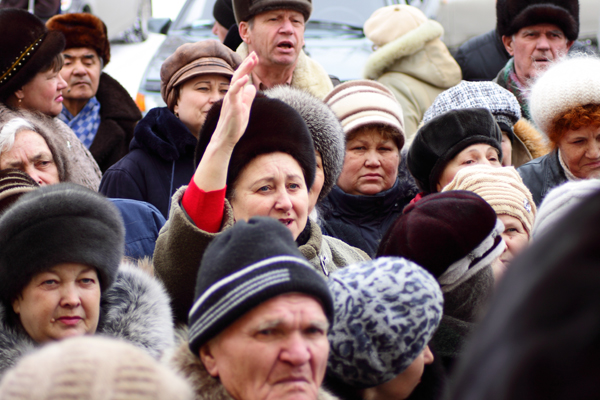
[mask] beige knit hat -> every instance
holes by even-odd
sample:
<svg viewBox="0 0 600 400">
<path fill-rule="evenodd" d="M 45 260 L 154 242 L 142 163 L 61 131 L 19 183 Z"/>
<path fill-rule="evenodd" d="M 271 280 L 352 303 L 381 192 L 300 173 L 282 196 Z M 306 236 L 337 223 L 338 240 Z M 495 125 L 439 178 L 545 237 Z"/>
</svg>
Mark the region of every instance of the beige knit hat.
<svg viewBox="0 0 600 400">
<path fill-rule="evenodd" d="M 476 193 L 489 203 L 498 215 L 508 215 L 519 219 L 529 234 L 531 234 L 536 212 L 536 207 L 530 191 L 523 183 L 522 179 L 513 167 L 496 168 L 485 165 L 477 165 L 459 170 L 453 180 L 443 188 L 442 192 L 453 190 L 466 190 Z"/>
<path fill-rule="evenodd" d="M 96 336 L 83 336 L 50 344 L 22 359 L 14 368 L 7 372 L 0 384 L 0 398 L 4 400 L 36 400 L 59 399 L 98 400 L 130 399 L 143 400 L 193 400 L 193 394 L 187 382 L 166 367 L 160 364 L 144 351 L 127 342 Z"/>
<path fill-rule="evenodd" d="M 397 4 L 384 7 L 377 9 L 365 23 L 363 29 L 366 37 L 378 47 L 382 46 L 402 36 L 424 24 L 428 19 L 424 13 L 416 7 L 404 4 Z"/>
<path fill-rule="evenodd" d="M 399 150 L 401 150 L 405 142 L 403 113 L 401 107 L 390 90 L 378 82 L 367 80 L 355 80 L 346 82 L 336 87 L 325 97 L 324 102 L 329 106 L 339 119 L 346 135 L 358 128 L 370 125 L 383 125 L 390 128 L 394 134 Z"/>
</svg>

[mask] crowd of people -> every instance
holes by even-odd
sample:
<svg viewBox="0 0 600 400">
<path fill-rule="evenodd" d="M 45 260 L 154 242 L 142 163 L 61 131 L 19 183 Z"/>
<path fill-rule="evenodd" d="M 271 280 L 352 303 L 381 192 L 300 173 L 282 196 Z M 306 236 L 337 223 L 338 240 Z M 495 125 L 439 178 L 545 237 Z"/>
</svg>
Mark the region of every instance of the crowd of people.
<svg viewBox="0 0 600 400">
<path fill-rule="evenodd" d="M 365 21 L 364 34 L 375 45 L 362 79 L 340 82 L 304 52 L 304 30 L 312 11 L 312 0 L 216 0 L 214 10 L 216 39 L 183 44 L 161 64 L 161 94 L 166 106 L 141 113 L 122 85 L 103 71 L 111 56 L 105 23 L 91 14 L 56 14 L 43 20 L 21 8 L 0 8 L 0 399 L 300 399 L 311 400 L 474 399 L 588 399 L 597 398 L 600 345 L 600 258 L 596 247 L 600 231 L 600 57 L 578 51 L 579 5 L 577 0 L 497 0 L 497 29 L 467 42 L 453 56 L 441 40 L 444 28 L 411 5 L 386 5 Z"/>
</svg>

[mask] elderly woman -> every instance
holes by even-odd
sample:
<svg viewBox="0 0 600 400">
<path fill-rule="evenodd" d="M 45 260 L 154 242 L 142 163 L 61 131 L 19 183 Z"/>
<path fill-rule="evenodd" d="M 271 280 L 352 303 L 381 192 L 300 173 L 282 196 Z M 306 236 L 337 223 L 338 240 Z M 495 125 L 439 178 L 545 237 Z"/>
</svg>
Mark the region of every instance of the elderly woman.
<svg viewBox="0 0 600 400">
<path fill-rule="evenodd" d="M 80 183 L 94 190 L 98 189 L 101 177 L 100 169 L 90 153 L 67 125 L 55 118 L 62 111 L 62 90 L 67 87 L 59 72 L 63 65 L 62 51 L 65 45 L 63 33 L 48 30 L 40 20 L 24 10 L 4 9 L 0 11 L 0 123 L 19 115 L 29 120 L 27 110 L 42 114 L 38 118 L 48 126 L 57 146 L 77 162 L 77 167 L 85 181 Z"/>
<path fill-rule="evenodd" d="M 384 233 L 417 191 L 411 181 L 398 179 L 400 152 L 404 143 L 404 134 L 402 109 L 389 90 L 381 84 L 371 81 L 350 81 L 336 87 L 324 100 L 339 118 L 344 129 L 346 146 L 344 164 L 336 185 L 320 207 L 325 232 L 363 250 L 372 257 L 375 253 L 379 242 Z"/>
<path fill-rule="evenodd" d="M 181 45 L 161 66 L 161 94 L 168 107 L 152 109 L 136 126 L 128 154 L 105 172 L 100 187 L 100 192 L 110 197 L 140 200 L 148 202 L 157 207 L 166 219 L 168 218 L 171 196 L 179 187 L 188 183 L 194 173 L 194 153 L 199 133 L 209 110 L 215 102 L 223 98 L 229 87 L 231 78 L 242 60 L 238 55 L 216 40 L 206 40 L 200 42 Z"/>
<path fill-rule="evenodd" d="M 307 127 L 300 115 L 291 107 L 281 101 L 260 96 L 256 100 L 253 86 L 243 87 L 248 79 L 247 75 L 258 62 L 257 55 L 251 54 L 234 74 L 230 90 L 222 102 L 212 108 L 200 134 L 197 151 L 198 166 L 189 186 L 179 189 L 173 197 L 171 215 L 157 242 L 154 259 L 156 269 L 172 297 L 177 321 L 185 322 L 193 301 L 194 281 L 205 248 L 215 237 L 238 221 L 246 220 L 254 216 L 269 216 L 278 220 L 290 229 L 302 253 L 318 272 L 325 275 L 347 264 L 368 259 L 365 253 L 331 237 L 323 236 L 317 224 L 308 219 L 309 205 L 309 189 L 313 184 L 316 169 L 315 148 Z"/>
<path fill-rule="evenodd" d="M 504 224 L 504 230 L 502 234 L 506 247 L 498 262 L 492 265 L 495 281 L 498 282 L 515 257 L 527 247 L 531 238 L 536 214 L 536 208 L 531 193 L 523 183 L 521 178 L 513 167 L 497 168 L 484 165 L 459 170 L 452 182 L 443 188 L 442 192 L 453 190 L 464 190 L 471 191 L 477 194 L 490 204 L 496 213 L 498 218 Z"/>
<path fill-rule="evenodd" d="M 518 170 L 525 184 L 531 190 L 535 202 L 538 206 L 549 191 L 554 187 L 566 182 L 600 177 L 600 76 L 598 72 L 600 65 L 600 59 L 596 57 L 579 57 L 559 62 L 543 74 L 533 85 L 529 99 L 531 115 L 536 125 L 548 136 L 553 150 L 547 155 L 521 166 Z"/>
<path fill-rule="evenodd" d="M 15 204 L 5 211 L 0 220 L 0 305 L 2 320 L 0 324 L 0 372 L 12 366 L 23 354 L 40 345 L 74 336 L 100 334 L 123 338 L 145 349 L 157 359 L 173 342 L 173 328 L 168 297 L 158 282 L 136 267 L 121 263 L 124 241 L 123 223 L 115 207 L 102 196 L 78 185 L 58 184 L 34 190 L 22 196 Z"/>
</svg>

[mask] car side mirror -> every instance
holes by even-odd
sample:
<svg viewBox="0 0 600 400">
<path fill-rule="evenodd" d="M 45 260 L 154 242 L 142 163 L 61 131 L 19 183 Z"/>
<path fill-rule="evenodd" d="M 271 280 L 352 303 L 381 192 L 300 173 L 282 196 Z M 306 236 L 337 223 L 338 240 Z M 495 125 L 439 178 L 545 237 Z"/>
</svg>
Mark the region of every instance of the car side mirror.
<svg viewBox="0 0 600 400">
<path fill-rule="evenodd" d="M 149 32 L 164 34 L 167 34 L 168 31 L 172 22 L 173 21 L 169 18 L 150 18 L 148 22 L 148 28 Z"/>
</svg>

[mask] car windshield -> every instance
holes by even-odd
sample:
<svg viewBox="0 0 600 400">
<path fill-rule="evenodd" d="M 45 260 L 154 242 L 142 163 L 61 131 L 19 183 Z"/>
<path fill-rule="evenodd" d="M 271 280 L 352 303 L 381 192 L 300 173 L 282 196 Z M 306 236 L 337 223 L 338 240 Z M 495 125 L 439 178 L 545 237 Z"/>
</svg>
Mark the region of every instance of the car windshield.
<svg viewBox="0 0 600 400">
<path fill-rule="evenodd" d="M 337 25 L 348 28 L 355 29 L 362 29 L 363 24 L 372 14 L 377 9 L 393 3 L 397 3 L 397 1 L 383 0 L 313 0 L 313 10 L 308 25 Z M 212 15 L 212 11 L 215 0 L 188 0 L 174 25 L 173 29 L 204 29 L 213 25 L 214 19 Z"/>
</svg>

